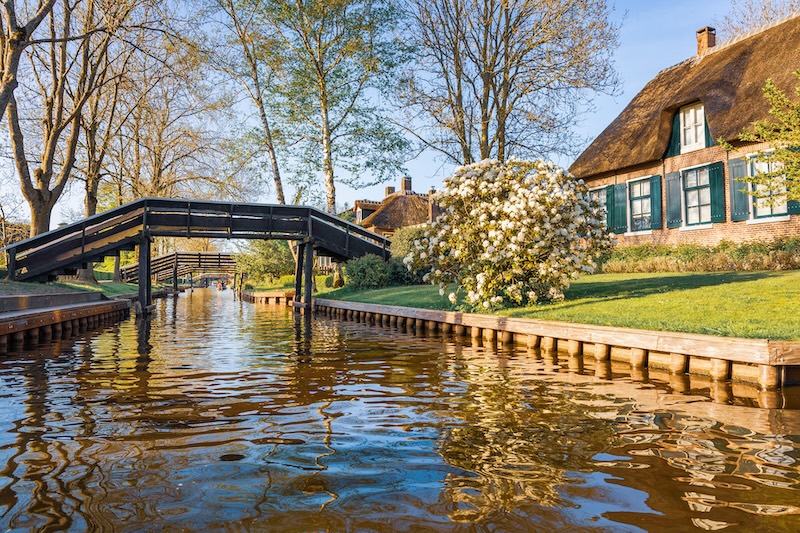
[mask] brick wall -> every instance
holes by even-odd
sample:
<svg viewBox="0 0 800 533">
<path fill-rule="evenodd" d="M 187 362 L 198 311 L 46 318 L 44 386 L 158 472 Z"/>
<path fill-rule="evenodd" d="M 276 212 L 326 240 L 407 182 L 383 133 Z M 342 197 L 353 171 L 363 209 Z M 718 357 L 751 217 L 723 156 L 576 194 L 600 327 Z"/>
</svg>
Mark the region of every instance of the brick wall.
<svg viewBox="0 0 800 533">
<path fill-rule="evenodd" d="M 664 160 L 619 171 L 590 177 L 585 179 L 586 184 L 591 188 L 623 183 L 635 178 L 656 175 L 662 176 L 662 225 L 664 229 L 652 230 L 652 234 L 626 236 L 621 234 L 617 236 L 618 244 L 623 246 L 648 243 L 672 245 L 685 244 L 695 244 L 713 246 L 724 240 L 736 243 L 771 240 L 777 237 L 800 235 L 800 215 L 791 215 L 789 221 L 767 222 L 749 224 L 745 221 L 732 222 L 730 214 L 730 181 L 728 171 L 728 160 L 742 157 L 769 147 L 762 144 L 747 144 L 728 153 L 723 147 L 716 146 L 668 158 Z M 666 188 L 663 180 L 666 175 L 684 168 L 712 163 L 722 161 L 724 164 L 725 208 L 725 222 L 713 224 L 710 229 L 666 229 Z"/>
</svg>

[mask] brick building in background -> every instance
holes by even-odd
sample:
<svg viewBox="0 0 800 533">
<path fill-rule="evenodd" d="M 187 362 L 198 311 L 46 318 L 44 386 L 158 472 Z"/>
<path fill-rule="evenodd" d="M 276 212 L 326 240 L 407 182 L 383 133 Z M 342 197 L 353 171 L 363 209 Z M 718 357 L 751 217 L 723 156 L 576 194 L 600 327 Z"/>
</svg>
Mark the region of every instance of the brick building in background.
<svg viewBox="0 0 800 533">
<path fill-rule="evenodd" d="M 404 177 L 401 181 L 401 188 L 396 192 L 394 187 L 386 187 L 386 195 L 382 201 L 356 200 L 353 208 L 357 223 L 370 230 L 390 238 L 398 228 L 419 225 L 434 220 L 439 214 L 438 208 L 432 201 L 433 190 L 423 194 L 412 192 L 412 177 Z"/>
<path fill-rule="evenodd" d="M 765 163 L 756 163 L 752 156 L 770 146 L 738 141 L 739 134 L 754 121 L 769 118 L 769 106 L 762 93 L 767 78 L 791 95 L 800 81 L 792 73 L 800 68 L 800 16 L 793 16 L 716 47 L 714 28 L 705 27 L 697 32 L 697 55 L 660 73 L 641 90 L 622 112 L 569 167 L 573 175 L 584 180 L 598 199 L 606 205 L 608 226 L 617 234 L 620 244 L 677 244 L 688 243 L 714 245 L 723 240 L 741 242 L 800 234 L 800 203 L 790 202 L 772 206 L 747 191 L 749 184 L 736 180 L 764 168 Z M 735 146 L 730 153 L 717 143 L 721 138 Z"/>
</svg>

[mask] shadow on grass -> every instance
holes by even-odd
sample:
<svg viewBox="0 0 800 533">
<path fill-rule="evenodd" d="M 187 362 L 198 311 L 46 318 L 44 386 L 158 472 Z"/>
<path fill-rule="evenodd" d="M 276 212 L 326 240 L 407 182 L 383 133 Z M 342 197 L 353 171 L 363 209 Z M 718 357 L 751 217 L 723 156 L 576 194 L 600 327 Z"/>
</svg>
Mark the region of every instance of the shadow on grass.
<svg viewBox="0 0 800 533">
<path fill-rule="evenodd" d="M 754 281 L 777 275 L 777 272 L 750 272 L 742 273 L 714 272 L 675 276 L 665 276 L 656 274 L 652 277 L 629 279 L 614 281 L 588 281 L 581 283 L 576 283 L 565 292 L 566 301 L 554 305 L 544 304 L 539 306 L 522 308 L 515 310 L 509 310 L 508 315 L 513 316 L 528 313 L 532 310 L 563 309 L 573 308 L 601 301 L 608 301 L 640 298 L 655 294 L 665 294 L 673 292 Z"/>
<path fill-rule="evenodd" d="M 760 272 L 732 273 L 723 272 L 719 273 L 700 273 L 681 276 L 670 276 L 666 277 L 657 275 L 651 278 L 629 279 L 617 281 L 609 281 L 574 284 L 566 293 L 567 299 L 595 298 L 640 297 L 658 293 L 664 293 L 730 284 L 754 281 L 776 275 L 774 272 Z"/>
</svg>

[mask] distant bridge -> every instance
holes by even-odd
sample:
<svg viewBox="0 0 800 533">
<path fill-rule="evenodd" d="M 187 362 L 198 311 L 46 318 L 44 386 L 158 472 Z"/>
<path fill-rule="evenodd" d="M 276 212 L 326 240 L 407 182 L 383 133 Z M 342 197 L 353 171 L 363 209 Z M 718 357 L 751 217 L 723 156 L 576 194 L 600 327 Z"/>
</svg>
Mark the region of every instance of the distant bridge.
<svg viewBox="0 0 800 533">
<path fill-rule="evenodd" d="M 57 275 L 72 274 L 78 269 L 117 254 L 122 250 L 139 250 L 139 265 L 143 272 L 139 286 L 139 300 L 146 311 L 151 302 L 151 241 L 154 236 L 238 239 L 273 239 L 298 241 L 298 259 L 296 275 L 296 298 L 300 298 L 302 281 L 305 277 L 304 305 L 309 309 L 311 301 L 311 280 L 314 254 L 330 257 L 338 262 L 370 253 L 388 259 L 390 241 L 384 237 L 313 207 L 153 198 L 144 198 L 74 223 L 13 244 L 2 249 L 8 254 L 9 280 L 31 281 L 54 279 Z"/>
<path fill-rule="evenodd" d="M 229 253 L 203 252 L 174 252 L 151 259 L 150 268 L 150 274 L 157 281 L 163 281 L 169 279 L 175 280 L 188 274 L 197 273 L 218 273 L 232 274 L 236 272 L 236 260 L 234 255 Z M 138 262 L 119 269 L 122 282 L 139 283 L 139 273 Z"/>
</svg>

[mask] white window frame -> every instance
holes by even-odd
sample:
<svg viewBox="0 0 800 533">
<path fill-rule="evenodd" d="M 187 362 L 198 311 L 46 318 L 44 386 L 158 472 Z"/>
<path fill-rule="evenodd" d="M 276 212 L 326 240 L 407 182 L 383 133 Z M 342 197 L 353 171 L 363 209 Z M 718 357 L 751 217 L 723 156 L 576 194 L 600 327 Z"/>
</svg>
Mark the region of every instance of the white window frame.
<svg viewBox="0 0 800 533">
<path fill-rule="evenodd" d="M 626 211 L 627 215 L 626 219 L 627 229 L 623 236 L 651 235 L 653 233 L 652 229 L 633 231 L 633 215 L 631 207 L 631 194 L 630 196 L 631 183 L 647 180 L 649 180 L 656 175 L 648 175 L 646 176 L 642 176 L 626 180 Z M 651 226 L 652 224 L 652 211 L 651 214 Z M 650 190 L 650 194 L 652 195 L 652 190 Z"/>
<path fill-rule="evenodd" d="M 606 186 L 600 186 L 589 188 L 588 191 L 590 194 L 590 199 L 591 197 L 591 193 L 595 191 L 604 191 L 607 189 L 608 185 L 604 185 Z M 604 214 L 607 214 L 607 197 L 606 199 L 606 203 L 601 206 L 602 209 Z"/>
<path fill-rule="evenodd" d="M 704 105 L 701 103 L 694 104 L 682 107 L 679 111 L 680 121 L 680 138 L 681 154 L 687 153 L 701 149 L 706 148 L 705 129 L 705 120 Z M 686 130 L 691 128 L 693 140 L 690 144 L 685 142 L 685 134 Z M 691 125 L 686 124 L 687 115 L 692 115 L 694 119 Z M 698 124 L 698 113 L 700 117 Z"/>
<path fill-rule="evenodd" d="M 757 216 L 756 213 L 757 206 L 756 205 L 758 198 L 752 194 L 748 194 L 749 198 L 749 215 L 746 224 L 755 224 L 790 221 L 791 217 L 788 211 L 788 199 L 785 205 L 786 212 L 774 214 Z M 747 176 L 751 177 L 755 175 L 755 166 L 757 163 L 756 158 L 760 153 L 751 153 L 746 155 L 747 165 Z M 762 151 L 763 154 L 768 154 L 774 152 L 774 148 Z M 748 183 L 748 192 L 755 192 L 752 184 Z"/>
<path fill-rule="evenodd" d="M 713 223 L 711 222 L 688 225 L 687 218 L 685 200 L 685 178 L 684 173 L 696 169 L 710 166 L 714 163 L 702 163 L 678 169 L 678 173 L 680 174 L 681 188 L 680 202 L 681 216 L 681 226 L 677 228 L 672 228 L 681 231 L 686 231 L 705 230 L 713 228 Z"/>
</svg>

